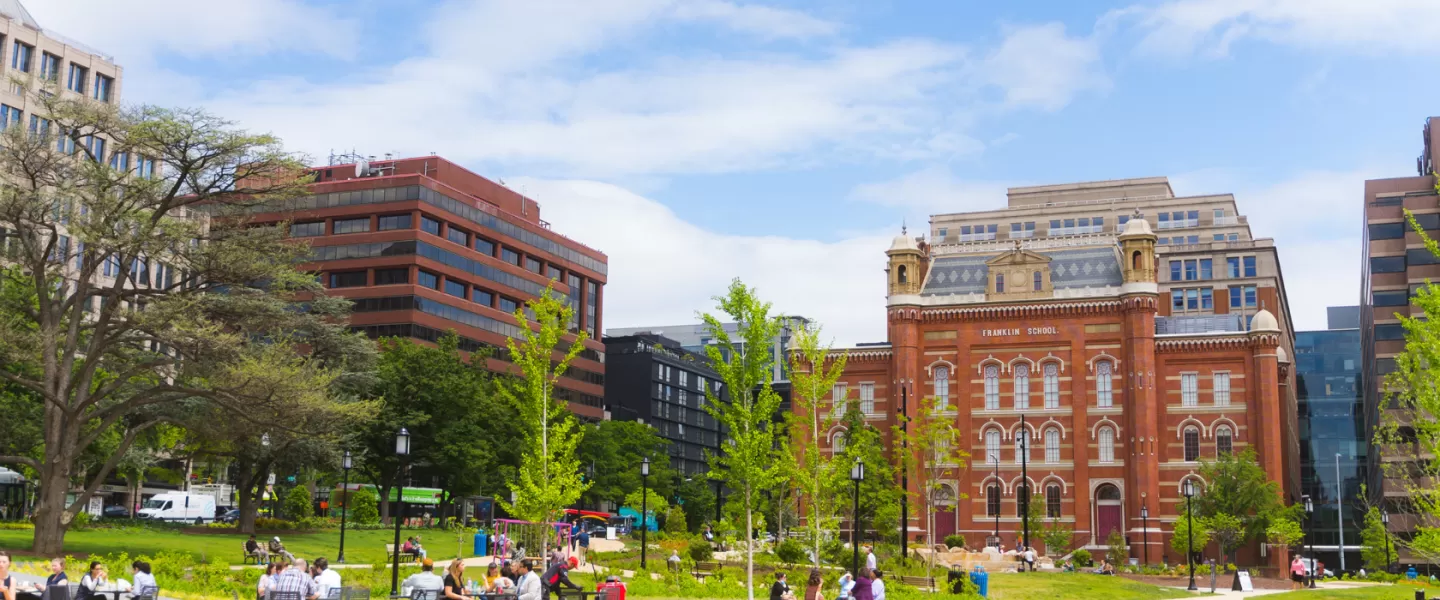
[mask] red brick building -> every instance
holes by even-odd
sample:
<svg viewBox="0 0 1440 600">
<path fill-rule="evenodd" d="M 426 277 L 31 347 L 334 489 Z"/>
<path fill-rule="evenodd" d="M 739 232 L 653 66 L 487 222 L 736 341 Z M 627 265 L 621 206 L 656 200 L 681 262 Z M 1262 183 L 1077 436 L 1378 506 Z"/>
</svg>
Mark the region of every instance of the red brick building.
<svg viewBox="0 0 1440 600">
<path fill-rule="evenodd" d="M 1118 234 L 1026 240 L 972 247 L 934 247 L 902 234 L 888 250 L 888 345 L 851 348 L 847 368 L 835 393 L 858 399 L 860 411 L 887 436 L 901 410 L 914 417 L 927 402 L 960 431 L 971 458 L 955 479 L 942 481 L 935 507 L 911 505 L 907 536 L 922 541 L 927 510 L 935 512 L 935 540 L 956 532 L 972 547 L 982 547 L 997 530 L 1005 546 L 1014 548 L 1021 525 L 1019 498 L 1028 484 L 1048 514 L 1074 527 L 1074 547 L 1103 548 L 1111 530 L 1128 537 L 1132 557 L 1184 562 L 1168 546 L 1187 478 L 1203 489 L 1198 461 L 1253 446 L 1265 471 L 1275 480 L 1285 482 L 1294 413 L 1285 346 L 1291 345 L 1270 310 L 1258 310 L 1246 328 L 1157 335 L 1157 319 L 1169 319 L 1157 280 L 1156 237 L 1146 219 L 1131 216 Z M 908 475 L 912 492 L 921 487 L 924 468 Z M 1023 481 L 1020 441 L 1030 440 Z M 1242 551 L 1242 560 L 1258 561 L 1258 547 Z M 1032 546 L 1043 546 L 1032 523 Z M 827 433 L 832 441 L 842 432 L 837 426 Z"/>
<path fill-rule="evenodd" d="M 353 327 L 374 337 L 397 336 L 432 342 L 445 331 L 454 330 L 462 339 L 462 349 L 505 348 L 505 339 L 519 334 L 512 312 L 551 285 L 571 303 L 576 315 L 570 329 L 589 333 L 584 349 L 555 389 L 577 416 L 595 421 L 604 418 L 604 346 L 596 337 L 601 330 L 607 263 L 606 255 L 557 233 L 541 217 L 538 203 L 442 158 L 432 156 L 318 167 L 311 195 L 254 215 L 258 222 L 289 220 L 291 236 L 309 241 L 315 260 L 302 268 L 318 271 L 332 294 L 354 300 Z M 502 351 L 488 361 L 495 371 L 509 368 Z"/>
</svg>

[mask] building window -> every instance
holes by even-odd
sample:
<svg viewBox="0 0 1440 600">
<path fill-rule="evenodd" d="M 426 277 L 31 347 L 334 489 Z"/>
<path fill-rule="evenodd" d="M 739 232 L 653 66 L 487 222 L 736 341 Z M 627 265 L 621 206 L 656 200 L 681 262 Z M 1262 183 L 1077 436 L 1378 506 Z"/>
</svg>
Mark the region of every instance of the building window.
<svg viewBox="0 0 1440 600">
<path fill-rule="evenodd" d="M 995 286 L 996 293 L 1004 293 L 1004 274 L 997 274 L 996 277 L 996 288 Z"/>
<path fill-rule="evenodd" d="M 1169 260 L 1170 270 L 1170 281 L 1178 281 L 1182 280 L 1183 261 L 1179 260 Z"/>
<path fill-rule="evenodd" d="M 1046 409 L 1059 409 L 1059 395 L 1058 364 L 1054 362 L 1049 362 L 1042 365 L 1044 405 Z"/>
<path fill-rule="evenodd" d="M 32 114 L 29 123 L 29 133 L 33 136 L 47 136 L 50 134 L 51 120 Z"/>
<path fill-rule="evenodd" d="M 1031 501 L 1029 485 L 1022 484 L 1016 488 L 1016 518 L 1023 518 L 1027 503 Z"/>
<path fill-rule="evenodd" d="M 1099 361 L 1096 366 L 1096 378 L 1097 406 L 1100 408 L 1109 408 L 1113 406 L 1112 366 L 1109 361 Z"/>
<path fill-rule="evenodd" d="M 355 271 L 336 273 L 330 273 L 330 288 L 337 288 L 360 287 L 367 285 L 367 273 L 363 271 Z"/>
<path fill-rule="evenodd" d="M 67 78 L 67 89 L 80 94 L 84 94 L 86 90 L 86 84 L 88 77 L 88 68 L 83 67 L 73 63 L 70 63 Z"/>
<path fill-rule="evenodd" d="M 409 284 L 409 268 L 401 268 L 396 268 L 376 269 L 374 274 L 375 286 L 384 285 Z"/>
<path fill-rule="evenodd" d="M 501 257 L 505 262 L 517 265 L 520 265 L 520 255 L 516 252 L 507 248 L 501 248 Z"/>
<path fill-rule="evenodd" d="M 1029 432 L 1023 429 L 1016 433 L 1014 440 L 1015 460 L 1016 464 L 1029 463 L 1031 458 L 1028 455 L 1028 445 Z"/>
<path fill-rule="evenodd" d="M 999 485 L 990 484 L 987 488 L 986 496 L 987 516 L 992 518 L 996 517 L 1000 514 L 1001 502 L 1001 495 Z"/>
<path fill-rule="evenodd" d="M 1199 454 L 1199 429 L 1192 425 L 1186 427 L 1183 432 L 1184 450 L 1184 461 L 1191 462 L 1198 460 Z"/>
<path fill-rule="evenodd" d="M 130 169 L 130 154 L 127 152 L 116 152 L 111 155 L 109 164 L 112 169 L 117 171 L 128 172 Z"/>
<path fill-rule="evenodd" d="M 113 83 L 113 78 L 101 74 L 97 74 L 95 80 L 95 86 L 93 95 L 94 99 L 104 102 L 110 102 L 111 98 Z"/>
<path fill-rule="evenodd" d="M 436 236 L 440 236 L 441 223 L 437 220 L 423 216 L 421 218 L 421 230 Z"/>
<path fill-rule="evenodd" d="M 333 220 L 333 234 L 337 235 L 355 233 L 370 232 L 370 220 L 367 216 L 362 218 L 340 219 Z"/>
<path fill-rule="evenodd" d="M 487 291 L 477 287 L 472 289 L 472 302 L 488 307 L 493 305 L 493 294 Z"/>
<path fill-rule="evenodd" d="M 862 383 L 859 390 L 860 396 L 861 411 L 863 415 L 875 415 L 874 394 L 874 383 Z"/>
<path fill-rule="evenodd" d="M 417 282 L 420 286 L 431 289 L 439 289 L 439 280 L 438 275 L 422 270 L 418 272 Z"/>
<path fill-rule="evenodd" d="M 1178 288 L 1172 290 L 1172 314 L 1191 312 L 1208 312 L 1213 311 L 1213 288 Z"/>
<path fill-rule="evenodd" d="M 1217 458 L 1221 456 L 1231 454 L 1233 449 L 1233 435 L 1229 426 L 1222 425 L 1217 427 L 1215 436 L 1216 440 L 1216 446 Z"/>
<path fill-rule="evenodd" d="M 11 125 L 18 126 L 22 126 L 23 116 L 22 111 L 18 108 L 7 105 L 0 104 L 0 130 L 8 129 Z"/>
<path fill-rule="evenodd" d="M 494 242 L 477 235 L 473 237 L 474 249 L 478 252 L 490 256 L 494 256 L 496 246 Z"/>
<path fill-rule="evenodd" d="M 837 431 L 832 436 L 832 452 L 837 454 L 843 452 L 845 449 L 845 435 L 841 432 Z"/>
<path fill-rule="evenodd" d="M 1198 396 L 1197 387 L 1198 375 L 1195 373 L 1182 373 L 1180 377 L 1181 383 L 1181 388 L 1182 406 L 1191 407 L 1198 405 Z"/>
<path fill-rule="evenodd" d="M 1374 339 L 1383 341 L 1404 340 L 1404 330 L 1403 325 L 1396 323 L 1384 323 L 1374 325 Z"/>
<path fill-rule="evenodd" d="M 321 236 L 325 234 L 325 224 L 322 220 L 321 222 L 297 223 L 292 223 L 290 227 L 290 237 L 306 237 Z"/>
<path fill-rule="evenodd" d="M 155 160 L 140 155 L 136 155 L 136 174 L 138 178 L 145 179 L 151 179 L 155 177 Z"/>
<path fill-rule="evenodd" d="M 1407 224 L 1402 222 L 1394 223 L 1380 223 L 1368 225 L 1369 240 L 1401 239 L 1404 238 Z"/>
<path fill-rule="evenodd" d="M 984 370 L 984 390 L 985 406 L 986 410 L 999 410 L 999 390 L 998 365 L 987 365 Z"/>
<path fill-rule="evenodd" d="M 1395 291 L 1378 291 L 1372 292 L 1372 305 L 1377 307 L 1394 306 L 1406 306 L 1409 302 L 1406 291 L 1401 290 Z"/>
<path fill-rule="evenodd" d="M 835 384 L 832 389 L 832 398 L 833 418 L 837 420 L 844 417 L 846 407 L 846 396 L 848 392 L 846 384 Z"/>
<path fill-rule="evenodd" d="M 1257 277 L 1256 256 L 1246 256 L 1242 258 L 1242 271 L 1244 277 Z"/>
<path fill-rule="evenodd" d="M 558 281 L 562 279 L 563 274 L 560 269 L 552 265 L 546 265 L 546 271 L 545 276 L 549 279 Z"/>
<path fill-rule="evenodd" d="M 537 260 L 527 255 L 524 259 L 524 266 L 526 270 L 537 273 L 537 274 L 542 272 L 542 266 L 539 260 Z"/>
<path fill-rule="evenodd" d="M 403 214 L 401 215 L 388 215 L 378 217 L 378 231 L 411 229 L 412 217 L 410 214 Z"/>
<path fill-rule="evenodd" d="M 1052 427 L 1046 429 L 1044 434 L 1045 452 L 1045 461 L 1052 464 L 1060 462 L 1060 433 L 1058 429 Z"/>
<path fill-rule="evenodd" d="M 1230 374 L 1227 372 L 1217 372 L 1212 375 L 1214 401 L 1217 406 L 1224 406 L 1230 404 Z"/>
<path fill-rule="evenodd" d="M 936 410 L 943 411 L 948 410 L 949 368 L 942 366 L 934 369 L 933 391 Z"/>
<path fill-rule="evenodd" d="M 58 78 L 60 69 L 60 57 L 46 52 L 42 52 L 40 76 L 43 80 L 50 82 L 58 82 Z"/>
<path fill-rule="evenodd" d="M 1114 463 L 1114 432 L 1112 428 L 1108 426 L 1103 426 L 1098 430 L 1099 463 Z"/>
<path fill-rule="evenodd" d="M 1242 306 L 1248 308 L 1258 307 L 1257 287 L 1253 285 L 1246 286 L 1230 286 L 1229 291 L 1231 308 L 1241 308 Z"/>
<path fill-rule="evenodd" d="M 512 314 L 519 309 L 519 303 L 515 300 L 502 296 L 499 299 L 499 306 L 502 311 Z"/>
<path fill-rule="evenodd" d="M 467 287 L 464 283 L 453 280 L 447 278 L 445 282 L 444 290 L 446 294 L 459 298 L 465 299 L 466 295 Z"/>
<path fill-rule="evenodd" d="M 1061 518 L 1061 503 L 1062 493 L 1060 484 L 1051 483 L 1046 486 L 1046 510 L 1047 518 L 1056 519 Z"/>
<path fill-rule="evenodd" d="M 986 455 L 986 462 L 991 465 L 998 464 L 1000 459 L 1001 438 L 1002 436 L 1000 431 L 992 428 L 986 431 L 985 435 Z"/>
<path fill-rule="evenodd" d="M 12 69 L 28 73 L 31 71 L 34 51 L 34 47 L 17 40 L 14 43 L 14 47 L 12 57 Z"/>
<path fill-rule="evenodd" d="M 1033 274 L 1033 290 L 1038 292 L 1043 290 L 1042 272 L 1036 270 Z"/>
<path fill-rule="evenodd" d="M 1024 364 L 1014 366 L 1014 407 L 1018 410 L 1029 409 L 1029 366 Z"/>
</svg>

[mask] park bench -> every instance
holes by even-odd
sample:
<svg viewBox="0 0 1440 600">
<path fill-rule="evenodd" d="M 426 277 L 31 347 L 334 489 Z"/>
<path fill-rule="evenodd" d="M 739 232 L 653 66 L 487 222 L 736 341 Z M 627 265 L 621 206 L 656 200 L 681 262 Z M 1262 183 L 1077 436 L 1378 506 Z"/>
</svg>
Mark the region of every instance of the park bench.
<svg viewBox="0 0 1440 600">
<path fill-rule="evenodd" d="M 258 545 L 256 552 L 251 552 L 247 547 L 247 542 L 242 541 L 242 551 L 243 557 L 242 564 L 250 564 L 253 560 L 253 563 L 258 565 L 261 561 L 261 554 L 258 550 Z"/>
<path fill-rule="evenodd" d="M 396 557 L 396 546 L 393 544 L 386 544 L 386 563 L 393 563 Z M 399 562 L 406 563 L 412 563 L 416 561 L 416 555 L 411 553 L 401 552 L 399 556 Z"/>
<path fill-rule="evenodd" d="M 898 577 L 901 583 L 910 586 L 915 587 L 923 591 L 935 591 L 935 577 L 911 576 L 905 576 L 903 575 Z"/>
<path fill-rule="evenodd" d="M 703 582 L 706 577 L 719 574 L 721 566 L 719 562 L 711 561 L 697 561 L 692 568 L 692 576 Z"/>
</svg>

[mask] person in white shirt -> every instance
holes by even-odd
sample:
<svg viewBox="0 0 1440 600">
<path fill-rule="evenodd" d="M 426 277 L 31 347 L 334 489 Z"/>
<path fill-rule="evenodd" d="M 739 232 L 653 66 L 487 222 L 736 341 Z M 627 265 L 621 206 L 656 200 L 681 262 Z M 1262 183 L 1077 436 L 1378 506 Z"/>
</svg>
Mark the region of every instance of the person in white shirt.
<svg viewBox="0 0 1440 600">
<path fill-rule="evenodd" d="M 873 548 L 870 546 L 864 546 L 866 555 L 865 562 L 865 567 L 873 572 L 877 567 L 877 559 L 873 552 Z"/>
<path fill-rule="evenodd" d="M 442 578 L 434 573 L 434 563 L 432 559 L 426 558 L 421 560 L 421 571 L 406 578 L 402 584 L 402 594 L 408 597 L 413 590 L 431 591 L 436 592 L 437 598 L 444 587 Z"/>
<path fill-rule="evenodd" d="M 315 558 L 314 564 L 317 574 L 314 579 L 318 589 L 318 596 L 322 599 L 329 597 L 331 590 L 339 590 L 342 586 L 342 580 L 340 575 L 334 570 L 328 568 L 328 563 L 327 559 L 323 557 Z"/>
<path fill-rule="evenodd" d="M 151 567 L 148 562 L 136 560 L 132 563 L 133 575 L 132 596 L 141 596 L 145 595 L 154 596 L 158 591 L 158 585 L 155 579 L 151 573 Z"/>
<path fill-rule="evenodd" d="M 1027 546 L 1025 551 L 1023 554 L 1023 559 L 1027 566 L 1029 571 L 1033 572 L 1035 569 L 1036 554 L 1033 547 Z"/>
<path fill-rule="evenodd" d="M 879 570 L 873 571 L 874 577 L 872 585 L 872 593 L 874 600 L 885 600 L 885 585 L 883 581 L 883 572 Z"/>
<path fill-rule="evenodd" d="M 517 587 L 517 600 L 541 600 L 543 590 L 541 581 L 539 576 L 533 572 L 533 565 L 531 561 L 527 559 L 520 562 L 521 577 Z"/>
</svg>

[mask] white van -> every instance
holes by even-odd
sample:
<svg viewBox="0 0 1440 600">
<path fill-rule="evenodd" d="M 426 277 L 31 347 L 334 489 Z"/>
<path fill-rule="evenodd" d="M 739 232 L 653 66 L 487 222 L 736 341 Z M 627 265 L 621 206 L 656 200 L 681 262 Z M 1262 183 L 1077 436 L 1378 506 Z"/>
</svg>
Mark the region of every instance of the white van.
<svg viewBox="0 0 1440 600">
<path fill-rule="evenodd" d="M 168 492 L 156 495 L 145 501 L 139 512 L 139 518 L 167 521 L 192 521 L 198 524 L 215 520 L 215 500 L 214 495 L 182 492 Z"/>
</svg>

